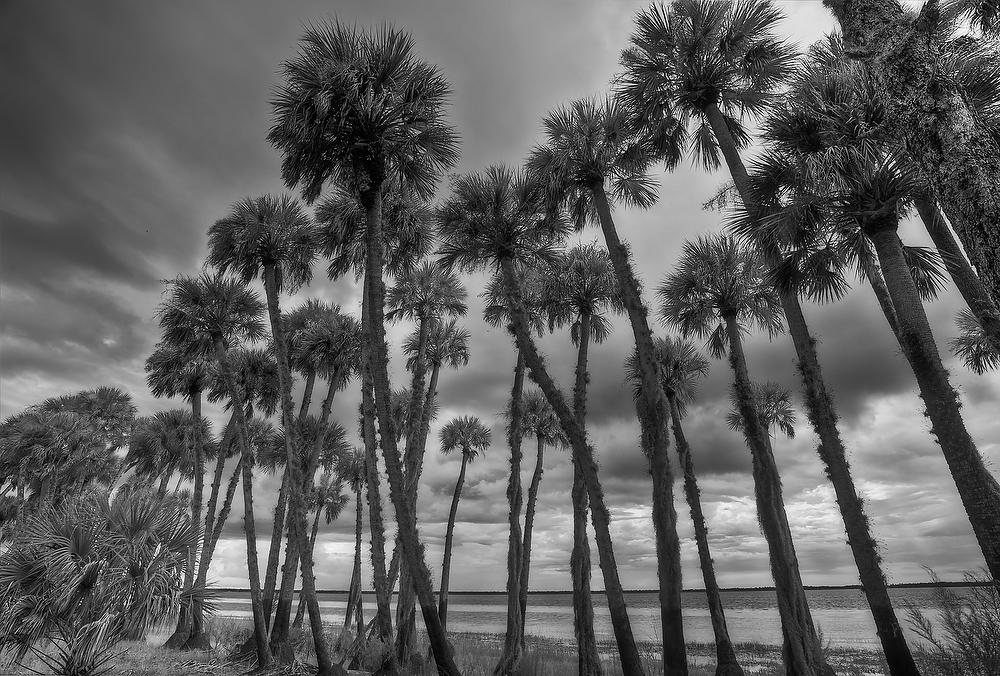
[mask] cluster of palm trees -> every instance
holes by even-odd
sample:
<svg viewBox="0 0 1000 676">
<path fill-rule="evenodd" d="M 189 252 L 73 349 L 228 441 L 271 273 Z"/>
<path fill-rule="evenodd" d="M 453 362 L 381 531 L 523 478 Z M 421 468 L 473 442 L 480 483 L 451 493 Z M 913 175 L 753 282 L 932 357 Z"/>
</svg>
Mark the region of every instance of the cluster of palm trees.
<svg viewBox="0 0 1000 676">
<path fill-rule="evenodd" d="M 446 633 L 453 532 L 468 463 L 491 446 L 490 428 L 474 417 L 456 417 L 441 428 L 441 450 L 462 455 L 447 526 L 443 566 L 437 590 L 418 531 L 418 489 L 442 371 L 468 363 L 470 334 L 457 323 L 468 307 L 459 273 L 486 272 L 484 319 L 512 335 L 513 382 L 504 418 L 510 455 L 506 638 L 495 674 L 517 674 L 523 653 L 534 514 L 547 447 L 565 447 L 572 463 L 574 625 L 580 674 L 602 674 L 591 595 L 590 521 L 620 663 L 626 674 L 647 670 L 633 634 L 611 534 L 611 518 L 587 421 L 589 349 L 609 336 L 614 314 L 627 316 L 635 347 L 624 369 L 633 387 L 641 449 L 649 465 L 665 674 L 687 674 L 671 442 L 676 451 L 712 619 L 719 674 L 743 674 L 728 633 L 695 471 L 697 450 L 684 437 L 683 418 L 710 363 L 689 339 L 703 339 L 713 358 L 728 357 L 733 382 L 730 426 L 742 432 L 751 457 L 756 505 L 777 595 L 785 668 L 792 675 L 830 674 L 803 586 L 773 448 L 776 432 L 794 433 L 790 393 L 753 378 L 744 339 L 752 330 L 792 337 L 805 406 L 892 675 L 919 673 L 889 596 L 878 549 L 855 480 L 802 302 L 836 302 L 855 276 L 869 284 L 914 374 L 929 417 L 993 579 L 1000 577 L 1000 489 L 969 434 L 923 306 L 951 278 L 967 303 L 952 349 L 980 374 L 1000 364 L 996 220 L 1000 209 L 1000 58 L 994 41 L 999 25 L 985 3 L 929 0 L 917 14 L 906 13 L 895 0 L 826 0 L 844 30 L 800 54 L 776 32 L 782 13 L 768 0 L 678 0 L 639 12 L 609 94 L 562 105 L 543 118 L 543 138 L 520 168 L 498 165 L 452 177 L 450 192 L 434 202 L 437 181 L 458 160 L 458 138 L 445 116 L 450 90 L 439 69 L 417 57 L 410 35 L 387 25 L 367 30 L 336 22 L 307 27 L 296 56 L 284 63 L 267 139 L 282 155 L 282 179 L 305 203 L 289 195 L 247 197 L 210 228 L 205 273 L 172 279 L 157 315 L 163 339 L 146 364 L 153 394 L 185 397 L 191 408 L 136 420 L 127 464 L 164 494 L 172 476 L 191 480 L 190 519 L 203 527 L 184 580 L 188 591 L 204 587 L 212 555 L 241 483 L 254 634 L 248 644 L 261 666 L 293 659 L 289 627 L 309 619 L 320 674 L 329 674 L 369 635 L 391 646 L 380 668 L 389 673 L 405 670 L 414 657 L 417 605 L 439 674 L 460 674 Z M 642 285 L 616 224 L 616 207 L 648 208 L 656 202 L 655 165 L 674 169 L 687 154 L 708 171 L 726 165 L 731 180 L 711 203 L 724 214 L 726 230 L 684 243 L 680 258 L 655 288 L 654 316 L 675 335 L 654 335 Z M 327 644 L 315 586 L 315 546 L 321 513 L 335 519 L 348 500 L 355 498 L 355 559 L 344 626 L 358 629 L 353 649 Z M 309 285 L 321 257 L 332 281 L 352 275 L 362 285 L 360 319 L 314 299 L 283 312 L 286 297 Z M 264 576 L 260 572 L 253 509 L 253 469 L 282 472 Z M 567 329 L 577 357 L 571 388 L 557 383 L 536 341 L 544 332 Z M 411 381 L 406 389 L 392 389 L 385 322 L 402 320 L 415 325 L 401 349 Z M 356 378 L 361 392 L 357 449 L 331 415 L 334 396 Z M 376 615 L 366 624 L 360 600 L 363 502 L 367 508 Z M 192 593 L 171 643 L 196 647 L 205 644 L 203 609 Z M 899 223 L 912 209 L 924 223 L 935 248 L 907 247 L 898 236 Z M 218 442 L 202 420 L 202 395 L 225 405 L 231 416 Z M 521 475 L 524 436 L 536 438 L 536 460 L 526 497 Z M 569 235 L 597 224 L 605 241 L 567 247 Z M 397 530 L 389 556 L 382 499 L 386 484 Z M 207 505 L 203 501 L 206 462 L 215 461 Z M 302 579 L 298 619 L 291 621 L 295 583 Z M 326 383 L 318 417 L 310 412 L 319 383 Z M 303 385 L 297 412 L 291 395 L 296 375 Z M 239 456 L 223 494 L 226 459 Z M 395 618 L 389 602 L 398 583 Z"/>
</svg>

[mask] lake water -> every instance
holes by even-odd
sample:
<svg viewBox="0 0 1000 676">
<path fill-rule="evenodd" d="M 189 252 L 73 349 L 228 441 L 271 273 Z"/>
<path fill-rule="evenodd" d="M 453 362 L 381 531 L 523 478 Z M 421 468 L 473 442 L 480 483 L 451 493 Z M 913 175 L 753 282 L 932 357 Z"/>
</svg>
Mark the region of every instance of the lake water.
<svg viewBox="0 0 1000 676">
<path fill-rule="evenodd" d="M 820 627 L 826 640 L 833 646 L 875 650 L 879 649 L 873 621 L 861 591 L 854 589 L 808 590 L 807 594 L 814 620 Z M 730 635 L 735 642 L 755 642 L 780 646 L 781 639 L 779 619 L 774 592 L 765 590 L 736 590 L 722 592 Z M 506 598 L 504 594 L 486 594 L 451 592 L 449 599 L 449 629 L 457 632 L 504 633 L 506 626 Z M 559 640 L 573 641 L 571 593 L 529 593 L 526 633 Z M 632 592 L 626 594 L 631 623 L 637 640 L 658 642 L 660 637 L 657 594 L 648 592 Z M 685 635 L 690 642 L 713 643 L 713 636 L 704 591 L 687 591 L 683 594 Z M 890 590 L 899 618 L 908 634 L 912 634 L 907 622 L 906 604 L 912 604 L 933 618 L 933 590 L 928 588 L 899 588 Z M 251 612 L 247 593 L 225 592 L 219 601 L 218 616 L 249 617 Z M 346 604 L 346 594 L 341 592 L 320 593 L 321 606 L 326 622 L 342 622 Z M 599 639 L 614 640 L 604 594 L 594 592 L 595 629 Z M 366 593 L 364 599 L 366 621 L 371 618 L 375 605 L 374 595 Z M 955 588 L 960 595 L 964 588 Z"/>
</svg>

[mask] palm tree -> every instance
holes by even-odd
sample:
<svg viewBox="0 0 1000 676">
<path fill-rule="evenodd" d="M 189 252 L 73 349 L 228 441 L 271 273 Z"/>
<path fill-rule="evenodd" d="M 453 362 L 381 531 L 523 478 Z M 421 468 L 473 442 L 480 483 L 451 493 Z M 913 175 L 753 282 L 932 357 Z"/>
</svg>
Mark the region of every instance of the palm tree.
<svg viewBox="0 0 1000 676">
<path fill-rule="evenodd" d="M 319 481 L 312 489 L 310 504 L 310 509 L 314 514 L 308 546 L 311 550 L 315 550 L 321 516 L 323 516 L 326 524 L 330 524 L 338 518 L 349 499 L 343 492 L 343 484 L 333 471 L 328 470 L 321 475 Z M 292 625 L 293 628 L 300 629 L 303 623 L 305 612 L 305 598 L 300 595 L 299 602 Z"/>
<path fill-rule="evenodd" d="M 254 198 L 248 198 L 233 205 L 229 214 L 210 227 L 208 262 L 224 273 L 231 270 L 247 283 L 259 277 L 263 280 L 274 348 L 278 363 L 278 376 L 282 425 L 286 433 L 288 485 L 297 489 L 304 481 L 302 467 L 294 447 L 299 443 L 292 409 L 290 368 L 287 339 L 282 326 L 278 295 L 283 291 L 293 292 L 311 280 L 311 267 L 319 248 L 319 230 L 296 200 L 286 195 L 279 197 L 265 195 Z M 307 600 L 320 674 L 326 674 L 332 669 L 329 651 L 322 637 L 322 619 L 316 598 L 312 556 L 304 553 L 307 538 L 304 497 L 301 491 L 291 489 L 288 536 L 283 576 L 295 577 L 294 558 L 288 554 L 297 550 L 301 561 L 303 594 Z M 292 659 L 287 620 L 290 616 L 292 597 L 279 595 L 272 632 L 272 648 L 284 662 Z"/>
<path fill-rule="evenodd" d="M 135 476 L 150 481 L 159 479 L 158 497 L 166 496 L 169 479 L 175 474 L 191 477 L 195 471 L 191 441 L 197 426 L 202 435 L 208 436 L 210 432 L 209 422 L 202 417 L 201 424 L 197 425 L 189 410 L 179 409 L 170 409 L 137 419 L 134 426 L 129 444 L 129 450 L 124 459 L 125 466 L 133 470 Z"/>
<path fill-rule="evenodd" d="M 213 354 L 221 375 L 229 390 L 233 410 L 237 418 L 237 438 L 241 448 L 245 535 L 252 610 L 258 663 L 261 668 L 269 667 L 272 659 L 267 643 L 267 634 L 262 605 L 253 511 L 252 466 L 243 398 L 237 384 L 229 357 L 229 347 L 244 341 L 252 342 L 263 338 L 265 330 L 262 320 L 265 309 L 258 296 L 239 281 L 218 275 L 204 273 L 198 277 L 180 276 L 168 283 L 168 297 L 156 311 L 165 342 L 186 347 L 190 354 Z"/>
<path fill-rule="evenodd" d="M 1000 368 L 1000 353 L 995 350 L 986 336 L 982 326 L 975 315 L 970 310 L 963 310 L 956 316 L 956 323 L 961 334 L 950 341 L 952 351 L 963 360 L 967 368 L 980 375 L 988 371 Z"/>
<path fill-rule="evenodd" d="M 458 326 L 455 318 L 445 322 L 436 322 L 428 333 L 424 355 L 431 368 L 431 373 L 421 409 L 420 432 L 419 446 L 423 448 L 426 443 L 431 418 L 437 407 L 436 400 L 439 377 L 442 367 L 456 369 L 468 365 L 470 357 L 469 346 L 470 335 L 469 331 Z M 403 354 L 407 356 L 407 368 L 413 368 L 412 362 L 418 352 L 419 334 L 415 331 L 403 342 Z M 414 478 L 419 480 L 419 466 L 418 473 Z"/>
<path fill-rule="evenodd" d="M 491 432 L 476 416 L 464 416 L 452 419 L 441 429 L 441 452 L 447 455 L 459 449 L 462 456 L 460 472 L 454 490 L 446 532 L 439 598 L 439 613 L 442 625 L 446 630 L 449 583 L 455 521 L 466 474 L 467 464 L 489 448 L 491 441 Z"/>
<path fill-rule="evenodd" d="M 543 292 L 550 327 L 570 325 L 570 338 L 578 348 L 573 399 L 575 413 L 581 427 L 586 429 L 586 412 L 589 346 L 591 340 L 602 344 L 612 329 L 605 313 L 624 311 L 609 254 L 595 244 L 575 246 L 559 262 L 556 273 L 550 277 Z M 593 623 L 593 606 L 590 588 L 591 565 L 587 529 L 587 495 L 582 473 L 578 464 L 574 462 L 572 497 L 574 513 L 574 537 L 571 557 L 574 609 L 574 626 L 577 640 L 579 673 L 599 676 L 601 669 Z"/>
<path fill-rule="evenodd" d="M 274 122 L 267 138 L 282 154 L 282 177 L 289 187 L 300 187 L 305 200 L 313 202 L 329 180 L 354 194 L 365 213 L 365 287 L 368 299 L 363 325 L 366 337 L 362 344 L 371 373 L 376 411 L 382 438 L 391 499 L 395 509 L 403 552 L 423 613 L 433 653 L 441 674 L 457 674 L 435 607 L 430 572 L 424 560 L 416 527 L 416 517 L 406 500 L 403 470 L 389 420 L 389 383 L 384 321 L 385 285 L 382 277 L 385 260 L 382 230 L 382 196 L 386 180 L 399 179 L 400 185 L 422 197 L 430 196 L 440 171 L 457 161 L 457 138 L 443 116 L 450 88 L 437 69 L 415 56 L 411 36 L 388 25 L 371 32 L 337 23 L 326 23 L 306 29 L 298 55 L 284 64 L 285 81 L 273 102 Z"/>
<path fill-rule="evenodd" d="M 739 151 L 751 142 L 743 118 L 757 118 L 772 105 L 782 84 L 794 69 L 794 50 L 773 32 L 783 15 L 771 2 L 750 1 L 709 3 L 704 0 L 685 0 L 671 4 L 669 12 L 655 6 L 638 15 L 630 47 L 621 54 L 625 72 L 619 82 L 620 95 L 636 110 L 668 165 L 676 163 L 686 141 L 703 167 L 715 169 L 723 158 L 741 201 L 751 220 L 766 215 L 767 209 L 755 197 L 752 183 Z M 836 494 L 859 573 L 875 618 L 882 644 L 894 676 L 914 676 L 918 672 L 891 606 L 876 544 L 871 534 L 863 503 L 855 488 L 831 395 L 827 391 L 814 340 L 806 323 L 795 286 L 777 289 L 796 354 L 809 418 L 820 441 L 817 449 Z M 782 265 L 773 251 L 763 247 L 772 268 Z"/>
<path fill-rule="evenodd" d="M 742 676 L 744 672 L 738 661 L 728 630 L 720 591 L 710 550 L 707 523 L 703 512 L 691 448 L 683 431 L 682 420 L 688 405 L 694 396 L 698 380 L 708 374 L 709 362 L 698 352 L 694 345 L 681 339 L 668 336 L 655 341 L 657 359 L 660 364 L 664 390 L 670 404 L 672 429 L 681 467 L 684 474 L 684 491 L 691 515 L 714 636 L 717 656 L 716 676 Z M 634 353 L 626 363 L 626 372 L 629 380 L 636 382 L 639 375 Z"/>
<path fill-rule="evenodd" d="M 734 376 L 735 392 L 744 426 L 744 435 L 751 453 L 758 518 L 769 549 L 771 569 L 778 595 L 784 642 L 783 654 L 786 671 L 796 674 L 832 674 L 823 657 L 821 644 L 811 617 L 786 516 L 777 467 L 775 463 L 767 429 L 757 411 L 741 338 L 752 325 L 773 335 L 781 331 L 780 302 L 775 292 L 763 279 L 765 271 L 761 258 L 748 246 L 728 237 L 714 236 L 684 243 L 680 262 L 658 289 L 663 319 L 677 327 L 685 336 L 696 335 L 707 338 L 711 353 L 718 358 L 728 353 Z"/>
<path fill-rule="evenodd" d="M 340 309 L 315 298 L 308 298 L 305 302 L 282 316 L 282 324 L 291 368 L 304 377 L 304 390 L 297 419 L 302 420 L 310 409 L 318 368 L 316 357 L 307 347 L 297 340 L 300 335 L 314 324 L 333 321 Z"/>
<path fill-rule="evenodd" d="M 649 461 L 653 482 L 653 519 L 656 538 L 664 670 L 668 673 L 687 674 L 687 663 L 682 623 L 680 554 L 673 497 L 673 484 L 669 458 L 668 406 L 660 384 L 651 333 L 638 279 L 634 274 L 627 245 L 622 243 L 613 218 L 611 201 L 647 209 L 655 200 L 654 182 L 647 171 L 656 153 L 647 137 L 638 133 L 627 110 L 613 100 L 580 99 L 547 115 L 543 123 L 547 142 L 533 151 L 528 163 L 532 175 L 545 182 L 559 203 L 566 207 L 579 230 L 589 221 L 600 224 L 614 269 L 624 306 L 633 331 L 643 375 L 643 396 L 638 406 L 643 448 Z"/>
<path fill-rule="evenodd" d="M 344 630 L 348 629 L 353 619 L 357 619 L 357 631 L 360 636 L 364 631 L 362 592 L 362 567 L 361 554 L 363 523 L 363 509 L 362 494 L 367 478 L 366 458 L 365 449 L 355 447 L 352 452 L 343 456 L 336 469 L 337 476 L 348 485 L 355 496 L 355 548 L 350 587 L 345 613 Z"/>
<path fill-rule="evenodd" d="M 751 383 L 751 394 L 752 406 L 765 429 L 772 430 L 776 429 L 789 438 L 794 438 L 796 417 L 789 392 L 776 383 L 769 381 L 764 383 L 755 382 Z M 726 418 L 727 425 L 734 431 L 745 432 L 745 427 L 736 391 L 731 391 L 732 407 Z"/>
<path fill-rule="evenodd" d="M 518 266 L 551 266 L 556 259 L 556 247 L 567 232 L 567 224 L 551 212 L 544 186 L 499 164 L 481 173 L 461 176 L 454 181 L 452 195 L 443 206 L 439 215 L 439 226 L 444 243 L 440 251 L 442 264 L 472 270 L 492 266 L 502 274 L 504 295 L 518 346 L 534 379 L 539 385 L 570 441 L 574 456 L 581 465 L 585 475 L 607 597 L 622 663 L 628 673 L 644 673 L 629 621 L 610 536 L 608 513 L 591 448 L 587 442 L 585 431 L 577 423 L 574 415 L 546 368 L 532 337 L 529 315 L 523 301 L 518 276 Z M 517 669 L 521 654 L 520 636 L 513 638 L 508 634 L 505 652 L 494 672 L 507 674 Z"/>
</svg>

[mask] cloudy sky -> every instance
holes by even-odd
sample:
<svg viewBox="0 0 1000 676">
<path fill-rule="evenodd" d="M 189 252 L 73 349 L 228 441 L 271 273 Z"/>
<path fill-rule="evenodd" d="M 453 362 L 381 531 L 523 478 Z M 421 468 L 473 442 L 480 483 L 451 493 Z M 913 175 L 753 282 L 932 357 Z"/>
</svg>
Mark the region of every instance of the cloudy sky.
<svg viewBox="0 0 1000 676">
<path fill-rule="evenodd" d="M 498 162 L 519 163 L 539 137 L 539 121 L 547 111 L 576 97 L 604 92 L 641 2 L 461 0 L 301 2 L 222 1 L 154 3 L 3 0 L 0 11 L 0 229 L 0 415 L 7 416 L 47 396 L 110 383 L 130 390 L 142 414 L 184 404 L 150 397 L 141 365 L 158 337 L 153 315 L 163 279 L 200 270 L 207 228 L 244 195 L 281 191 L 278 154 L 263 141 L 280 61 L 291 56 L 305 24 L 332 18 L 367 25 L 387 20 L 409 28 L 423 57 L 439 65 L 454 89 L 451 119 L 462 137 L 461 172 Z M 860 481 L 892 582 L 927 580 L 923 565 L 950 579 L 983 564 L 939 449 L 930 436 L 911 374 L 867 288 L 860 287 L 836 305 L 806 307 Z M 480 320 L 479 279 L 468 279 L 472 309 L 463 321 L 473 336 L 470 366 L 441 375 L 439 424 L 457 415 L 477 415 L 493 426 L 494 446 L 471 467 L 460 509 L 452 576 L 453 589 L 503 589 L 506 543 L 506 452 L 497 416 L 509 391 L 513 356 L 508 337 Z M 627 325 L 618 320 L 613 338 L 592 350 L 591 432 L 598 448 L 622 576 L 633 589 L 656 586 L 648 478 L 621 366 L 631 340 Z M 724 586 L 770 585 L 766 549 L 754 519 L 749 456 L 739 436 L 724 426 L 729 372 L 717 361 L 685 423 L 696 457 L 719 577 Z M 844 584 L 857 581 L 833 497 L 815 453 L 816 441 L 801 416 L 795 438 L 774 443 L 805 583 Z M 724 179 L 688 165 L 660 178 L 659 203 L 650 210 L 617 212 L 619 230 L 632 244 L 641 276 L 650 289 L 671 269 L 684 239 L 720 228 L 721 215 L 700 209 Z M 536 523 L 531 585 L 537 589 L 569 589 L 570 468 L 565 450 L 548 449 Z M 963 396 L 967 424 L 992 468 L 1000 458 L 1000 377 L 975 377 L 949 357 L 953 380 Z M 443 458 L 431 442 L 421 488 L 419 517 L 432 569 L 438 570 L 457 458 Z M 350 574 L 353 514 L 347 510 L 339 522 L 322 529 L 318 573 L 323 588 L 346 588 Z M 754 336 L 747 348 L 752 375 L 796 389 L 790 341 Z M 804 46 L 832 29 L 833 21 L 818 2 L 783 2 L 788 38 Z M 244 547 L 238 519 L 233 519 L 214 563 L 214 580 L 226 586 L 245 586 Z M 321 273 L 308 290 L 282 302 L 289 308 L 310 294 L 359 311 L 359 293 L 348 281 L 329 282 Z M 940 345 L 947 343 L 960 302 L 952 288 L 927 308 Z M 548 337 L 542 344 L 564 386 L 569 387 L 573 359 L 568 334 Z M 687 588 L 702 585 L 686 506 L 678 503 Z M 265 476 L 257 480 L 258 533 L 270 533 L 269 507 L 279 479 Z M 352 388 L 339 397 L 334 414 L 352 431 L 358 396 Z M 910 223 L 902 234 L 909 244 L 926 241 Z M 398 325 L 391 332 L 395 347 L 411 327 Z M 393 369 L 396 385 L 405 381 L 397 359 Z M 579 239 L 590 242 L 600 233 L 588 230 Z"/>
</svg>

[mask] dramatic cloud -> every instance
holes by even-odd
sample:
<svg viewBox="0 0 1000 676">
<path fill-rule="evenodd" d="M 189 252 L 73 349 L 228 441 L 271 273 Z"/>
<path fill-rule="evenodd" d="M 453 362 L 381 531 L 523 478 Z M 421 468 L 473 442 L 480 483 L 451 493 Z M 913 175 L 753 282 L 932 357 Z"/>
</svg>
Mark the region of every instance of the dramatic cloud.
<svg viewBox="0 0 1000 676">
<path fill-rule="evenodd" d="M 183 403 L 153 400 L 145 385 L 142 363 L 159 336 L 152 314 L 160 298 L 160 279 L 198 272 L 205 254 L 205 231 L 232 203 L 248 194 L 282 191 L 278 157 L 264 140 L 281 61 L 293 54 L 304 25 L 334 17 L 366 26 L 388 20 L 411 30 L 420 53 L 439 66 L 454 88 L 451 119 L 463 138 L 460 173 L 498 162 L 520 163 L 540 137 L 540 119 L 554 105 L 606 91 L 640 2 L 347 1 L 155 3 L 14 0 L 0 4 L 0 86 L 6 95 L 0 114 L 0 305 L 0 415 L 5 416 L 47 396 L 108 383 L 128 388 L 143 414 Z M 892 581 L 925 580 L 924 565 L 949 578 L 983 564 L 958 496 L 915 392 L 913 377 L 867 288 L 860 286 L 835 305 L 806 307 L 859 481 Z M 421 485 L 419 517 L 431 567 L 437 574 L 458 460 L 438 453 L 438 429 L 454 415 L 476 415 L 493 428 L 493 446 L 470 467 L 460 507 L 452 576 L 454 589 L 501 589 L 506 576 L 507 458 L 503 421 L 498 416 L 509 396 L 514 359 L 509 335 L 481 320 L 481 276 L 468 278 L 472 359 L 466 368 L 441 373 L 439 419 L 434 423 Z M 630 387 L 622 378 L 622 364 L 631 348 L 630 327 L 619 317 L 609 341 L 592 349 L 589 413 L 623 578 L 631 588 L 656 585 L 648 468 L 639 446 Z M 730 377 L 725 361 L 715 361 L 683 423 L 695 456 L 720 579 L 723 585 L 769 585 L 766 547 L 757 527 L 748 453 L 739 434 L 725 427 Z M 856 576 L 833 495 L 815 452 L 816 442 L 800 409 L 795 439 L 775 438 L 775 449 L 805 582 L 852 583 Z M 726 215 L 701 209 L 726 179 L 686 164 L 671 174 L 660 174 L 659 203 L 647 211 L 618 210 L 618 226 L 630 243 L 655 316 L 653 290 L 675 262 L 684 239 L 722 228 Z M 566 450 L 546 447 L 535 529 L 531 586 L 538 589 L 567 589 L 572 516 L 569 502 L 572 473 Z M 1000 457 L 1000 377 L 976 377 L 949 360 L 970 430 L 993 468 Z M 338 521 L 321 525 L 318 575 L 323 588 L 345 588 L 349 581 L 354 529 L 353 499 Z M 788 337 L 752 336 L 746 346 L 752 375 L 799 391 Z M 220 585 L 245 586 L 245 551 L 240 519 L 232 517 L 211 572 Z M 784 2 L 787 35 L 805 45 L 834 26 L 819 2 Z M 313 295 L 358 313 L 361 296 L 351 280 L 328 282 L 320 265 L 313 285 L 283 302 L 288 308 Z M 255 483 L 260 551 L 266 552 L 279 476 L 261 475 Z M 563 389 L 570 389 L 574 355 L 568 335 L 558 333 L 540 343 Z M 951 288 L 927 308 L 941 347 L 955 332 L 951 319 L 962 303 Z M 676 487 L 687 586 L 701 586 L 688 511 Z M 358 388 L 337 395 L 333 414 L 356 439 Z M 390 326 L 395 386 L 407 382 L 397 348 L 412 326 Z M 901 234 L 910 245 L 927 243 L 918 226 L 909 222 Z M 534 438 L 524 442 L 526 483 L 536 458 Z M 207 407 L 218 432 L 226 416 L 217 407 Z M 590 229 L 577 237 L 585 243 L 600 237 Z M 243 511 L 239 493 L 232 513 Z"/>
</svg>

